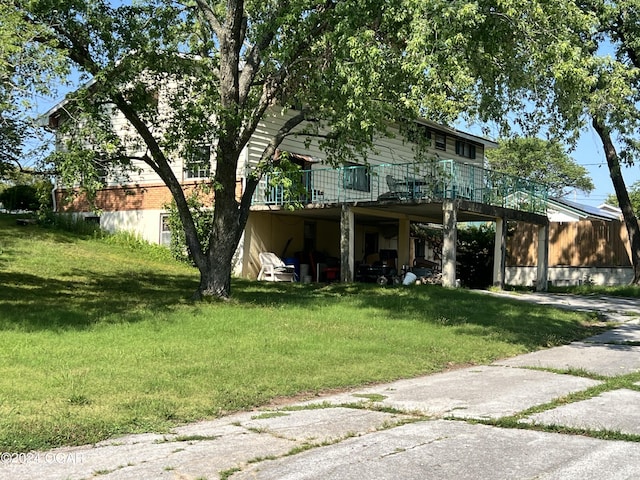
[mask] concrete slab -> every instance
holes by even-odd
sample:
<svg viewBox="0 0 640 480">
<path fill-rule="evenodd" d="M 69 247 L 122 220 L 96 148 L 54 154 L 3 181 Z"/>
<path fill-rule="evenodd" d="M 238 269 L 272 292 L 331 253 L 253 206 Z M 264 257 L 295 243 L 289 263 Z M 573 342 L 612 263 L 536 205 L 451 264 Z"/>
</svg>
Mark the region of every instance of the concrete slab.
<svg viewBox="0 0 640 480">
<path fill-rule="evenodd" d="M 336 404 L 354 402 L 362 402 L 368 399 L 378 399 L 375 404 L 398 409 L 407 412 L 415 411 L 429 416 L 486 419 L 498 418 L 511 415 L 537 405 L 547 403 L 556 398 L 592 387 L 602 383 L 590 379 L 541 371 L 491 366 L 479 366 L 413 379 L 403 380 L 388 384 L 315 400 L 309 403 L 327 402 Z"/>
<path fill-rule="evenodd" d="M 623 433 L 640 435 L 640 392 L 626 389 L 605 392 L 598 396 L 587 400 L 564 405 L 557 408 L 530 416 L 523 420 L 528 423 L 532 423 L 544 425 L 553 425 L 592 430 L 606 430 Z"/>
<path fill-rule="evenodd" d="M 396 425 L 413 417 L 369 410 L 334 407 L 324 409 L 300 410 L 273 412 L 267 412 L 250 421 L 242 423 L 243 427 L 251 430 L 260 431 L 274 435 L 280 438 L 286 438 L 294 441 L 320 443 L 329 442 L 345 438 L 349 436 L 371 432 Z"/>
<path fill-rule="evenodd" d="M 382 412 L 343 408 L 332 408 L 282 412 L 248 412 L 220 419 L 180 427 L 168 435 L 149 434 L 131 435 L 91 445 L 29 454 L 22 463 L 19 456 L 13 461 L 0 461 L 0 477 L 15 480 L 39 479 L 44 480 L 70 480 L 91 478 L 97 475 L 102 479 L 135 480 L 151 478 L 218 478 L 221 472 L 241 467 L 260 458 L 285 456 L 293 449 L 307 443 L 328 443 L 352 436 L 363 435 L 380 429 L 393 427 L 412 417 Z"/>
<path fill-rule="evenodd" d="M 261 462 L 231 476 L 232 480 L 258 479 L 263 480 L 296 480 L 315 479 L 357 480 L 366 479 L 387 480 L 461 479 L 484 480 L 529 479 L 565 480 L 570 477 L 585 480 L 604 480 L 636 477 L 640 467 L 640 449 L 636 443 L 599 440 L 582 437 L 539 432 L 505 429 L 456 421 L 437 420 L 416 423 L 352 439 L 336 444 L 307 451 L 293 457 Z"/>
<path fill-rule="evenodd" d="M 602 296 L 589 296 L 566 294 L 557 294 L 545 292 L 527 293 L 518 292 L 482 291 L 487 294 L 509 298 L 514 300 L 523 301 L 577 311 L 590 311 L 597 312 L 604 315 L 609 319 L 616 322 L 636 322 L 640 316 L 640 301 L 635 298 L 614 297 Z"/>
<path fill-rule="evenodd" d="M 218 478 L 219 472 L 244 465 L 249 461 L 258 457 L 280 456 L 297 446 L 296 442 L 248 431 L 241 427 L 230 426 L 225 434 L 211 435 L 211 439 L 189 440 L 174 440 L 141 436 L 140 441 L 135 441 L 135 436 L 129 436 L 122 444 L 116 441 L 99 445 L 58 449 L 47 452 L 34 452 L 23 461 L 4 461 L 0 463 L 0 478 L 16 480 L 71 480 L 92 478 L 97 475 L 102 479 L 124 479 L 181 478 L 177 475 L 191 475 L 182 478 Z"/>
<path fill-rule="evenodd" d="M 584 342 L 595 343 L 616 344 L 635 343 L 640 344 L 640 325 L 632 324 L 625 324 L 616 328 L 595 336 L 587 338 Z"/>
<path fill-rule="evenodd" d="M 604 345 L 581 342 L 576 342 L 569 345 L 534 352 L 494 363 L 494 365 L 499 365 L 515 367 L 527 367 L 550 368 L 562 370 L 571 369 L 581 369 L 591 373 L 611 377 L 640 371 L 640 346 L 616 345 Z"/>
</svg>

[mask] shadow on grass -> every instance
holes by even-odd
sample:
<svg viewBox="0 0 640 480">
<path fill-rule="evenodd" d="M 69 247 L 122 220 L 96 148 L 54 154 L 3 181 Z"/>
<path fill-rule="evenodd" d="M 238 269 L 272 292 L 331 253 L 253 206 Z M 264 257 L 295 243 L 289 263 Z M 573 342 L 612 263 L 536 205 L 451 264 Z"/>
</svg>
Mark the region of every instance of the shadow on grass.
<svg viewBox="0 0 640 480">
<path fill-rule="evenodd" d="M 497 336 L 503 341 L 522 345 L 529 350 L 564 344 L 600 333 L 608 328 L 598 323 L 596 314 L 574 314 L 547 306 L 524 303 L 520 301 L 490 296 L 477 291 L 461 289 L 447 289 L 436 285 L 379 287 L 371 284 L 333 284 L 324 286 L 281 283 L 272 284 L 239 281 L 236 298 L 249 303 L 268 306 L 279 305 L 312 308 L 339 299 L 349 303 L 355 308 L 370 308 L 383 311 L 390 321 L 408 321 L 424 322 L 455 330 L 459 334 L 479 336 Z"/>
<path fill-rule="evenodd" d="M 111 276 L 103 274 L 95 276 L 89 283 L 71 278 L 67 281 L 58 279 L 45 278 L 25 273 L 21 274 L 0 272 L 0 329 L 29 331 L 48 330 L 86 329 L 99 322 L 135 322 L 147 319 L 155 312 L 168 311 L 185 302 L 189 295 L 195 290 L 197 283 L 192 276 L 159 274 L 155 272 L 139 272 L 133 273 L 125 273 Z M 82 274 L 86 278 L 87 272 Z"/>
<path fill-rule="evenodd" d="M 6 214 L 0 214 L 0 229 L 3 229 L 0 233 L 0 241 L 4 242 L 13 239 L 18 239 L 21 237 L 27 237 L 33 240 L 46 240 L 58 243 L 75 243 L 78 239 L 85 238 L 90 238 L 94 236 L 94 232 L 90 233 L 81 234 L 51 227 L 44 227 L 38 224 L 30 225 L 17 225 L 16 220 L 23 217 Z"/>
</svg>

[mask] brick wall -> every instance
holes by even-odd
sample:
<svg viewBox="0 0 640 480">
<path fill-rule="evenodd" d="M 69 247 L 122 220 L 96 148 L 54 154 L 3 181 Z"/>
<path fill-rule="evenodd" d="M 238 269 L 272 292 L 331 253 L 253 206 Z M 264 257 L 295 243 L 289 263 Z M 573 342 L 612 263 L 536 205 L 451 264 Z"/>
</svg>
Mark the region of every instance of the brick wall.
<svg viewBox="0 0 640 480">
<path fill-rule="evenodd" d="M 56 200 L 58 207 L 58 211 L 67 212 L 89 212 L 95 210 L 109 211 L 150 210 L 158 210 L 163 209 L 171 202 L 172 198 L 170 191 L 164 184 L 156 184 L 134 187 L 110 187 L 97 191 L 94 203 L 95 208 L 92 207 L 86 195 L 78 191 L 73 192 L 71 198 L 67 198 L 69 190 L 56 190 Z M 183 183 L 183 188 L 188 196 L 198 184 L 202 186 L 202 182 Z M 240 198 L 242 191 L 242 183 L 239 179 L 236 183 L 236 197 Z M 213 202 L 213 193 L 202 196 L 205 203 Z"/>
</svg>

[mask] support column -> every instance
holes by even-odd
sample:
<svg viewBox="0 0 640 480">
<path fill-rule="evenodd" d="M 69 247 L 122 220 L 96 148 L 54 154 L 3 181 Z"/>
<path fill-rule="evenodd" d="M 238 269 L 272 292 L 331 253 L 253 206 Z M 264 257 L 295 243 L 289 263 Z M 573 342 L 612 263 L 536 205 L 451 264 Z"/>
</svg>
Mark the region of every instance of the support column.
<svg viewBox="0 0 640 480">
<path fill-rule="evenodd" d="M 548 262 L 549 240 L 549 231 L 548 224 L 538 226 L 537 244 L 537 274 L 536 291 L 548 291 Z"/>
<path fill-rule="evenodd" d="M 354 214 L 350 206 L 343 204 L 341 208 L 341 218 L 340 227 L 341 233 L 340 240 L 341 262 L 341 282 L 353 282 L 355 265 L 354 245 L 355 241 L 355 219 Z"/>
<path fill-rule="evenodd" d="M 402 218 L 399 221 L 398 246 L 398 253 L 397 266 L 399 272 L 402 266 L 403 265 L 410 265 L 410 220 Z"/>
<path fill-rule="evenodd" d="M 502 289 L 504 288 L 505 280 L 506 247 L 506 242 L 507 222 L 502 218 L 495 218 L 495 239 L 494 254 L 493 277 L 493 286 Z"/>
<path fill-rule="evenodd" d="M 443 202 L 443 221 L 442 278 L 443 286 L 448 287 L 456 287 L 456 255 L 457 233 L 457 207 L 454 200 L 445 200 Z"/>
</svg>

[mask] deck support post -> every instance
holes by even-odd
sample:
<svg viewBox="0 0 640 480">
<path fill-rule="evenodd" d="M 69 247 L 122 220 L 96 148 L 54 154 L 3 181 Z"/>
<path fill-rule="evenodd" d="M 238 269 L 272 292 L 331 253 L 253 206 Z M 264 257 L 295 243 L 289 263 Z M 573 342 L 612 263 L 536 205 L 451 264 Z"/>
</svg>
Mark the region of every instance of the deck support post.
<svg viewBox="0 0 640 480">
<path fill-rule="evenodd" d="M 355 266 L 355 257 L 354 253 L 355 249 L 355 217 L 352 209 L 348 204 L 343 204 L 341 208 L 340 227 L 340 241 L 341 263 L 341 282 L 353 282 Z"/>
<path fill-rule="evenodd" d="M 500 217 L 495 219 L 495 239 L 494 254 L 493 277 L 493 286 L 503 289 L 505 284 L 506 243 L 507 223 L 505 219 Z"/>
<path fill-rule="evenodd" d="M 410 220 L 406 218 L 399 218 L 398 245 L 398 253 L 397 264 L 398 274 L 400 274 L 403 265 L 409 265 L 410 259 Z"/>
<path fill-rule="evenodd" d="M 548 224 L 538 226 L 537 251 L 537 268 L 536 291 L 548 291 L 548 262 L 549 240 L 549 228 Z"/>
<path fill-rule="evenodd" d="M 442 204 L 443 212 L 443 236 L 442 259 L 442 284 L 446 287 L 457 287 L 456 276 L 456 255 L 457 233 L 457 206 L 455 200 L 445 199 Z"/>
</svg>

